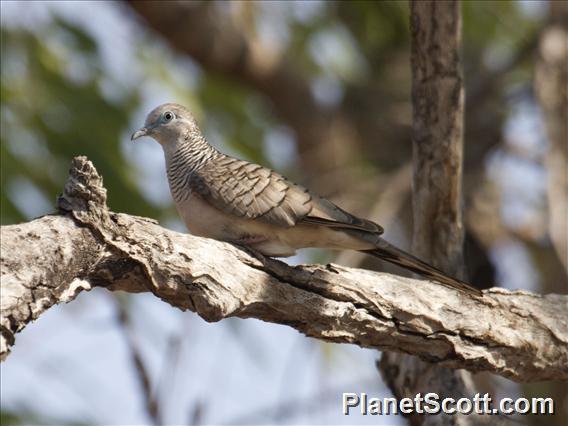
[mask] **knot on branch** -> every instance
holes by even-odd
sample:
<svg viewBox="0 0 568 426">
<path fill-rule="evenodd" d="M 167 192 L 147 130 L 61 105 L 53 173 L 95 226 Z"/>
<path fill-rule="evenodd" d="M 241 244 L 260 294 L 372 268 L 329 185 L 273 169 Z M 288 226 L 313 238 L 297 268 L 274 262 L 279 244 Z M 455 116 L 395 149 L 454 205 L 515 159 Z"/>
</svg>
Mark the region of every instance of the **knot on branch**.
<svg viewBox="0 0 568 426">
<path fill-rule="evenodd" d="M 57 203 L 58 209 L 68 212 L 73 211 L 77 212 L 94 211 L 107 211 L 106 201 L 107 197 L 106 190 L 103 185 L 103 179 L 98 173 L 91 161 L 84 156 L 78 156 L 72 160 L 69 172 L 69 176 L 64 188 L 64 192 L 58 198 Z"/>
</svg>

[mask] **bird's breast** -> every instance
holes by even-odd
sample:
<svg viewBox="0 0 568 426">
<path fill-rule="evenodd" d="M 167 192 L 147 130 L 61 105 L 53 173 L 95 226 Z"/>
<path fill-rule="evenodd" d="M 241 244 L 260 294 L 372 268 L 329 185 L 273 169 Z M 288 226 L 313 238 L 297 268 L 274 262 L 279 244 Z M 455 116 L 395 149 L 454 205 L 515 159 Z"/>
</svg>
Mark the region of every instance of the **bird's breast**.
<svg viewBox="0 0 568 426">
<path fill-rule="evenodd" d="M 179 213 L 190 232 L 194 235 L 212 238 L 220 240 L 229 240 L 232 236 L 231 228 L 234 228 L 233 224 L 234 220 L 228 215 L 218 210 L 206 202 L 198 195 L 194 193 L 190 193 L 183 201 L 176 201 L 176 206 Z"/>
<path fill-rule="evenodd" d="M 217 240 L 235 242 L 240 240 L 244 237 L 250 237 L 254 236 L 263 237 L 269 239 L 274 236 L 274 231 L 271 231 L 269 226 L 259 221 L 251 220 L 226 213 L 213 206 L 196 193 L 191 193 L 187 198 L 182 201 L 176 203 L 177 210 L 190 232 L 194 235 L 217 239 Z"/>
</svg>

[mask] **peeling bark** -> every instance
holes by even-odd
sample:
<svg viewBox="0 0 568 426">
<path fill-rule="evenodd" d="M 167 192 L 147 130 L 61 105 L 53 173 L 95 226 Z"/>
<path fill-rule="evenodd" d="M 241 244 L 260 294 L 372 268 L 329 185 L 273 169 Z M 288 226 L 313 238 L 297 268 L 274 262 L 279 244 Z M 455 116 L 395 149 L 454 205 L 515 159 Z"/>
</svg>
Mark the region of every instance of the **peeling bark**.
<svg viewBox="0 0 568 426">
<path fill-rule="evenodd" d="M 15 334 L 23 329 L 30 322 L 36 319 L 46 310 L 55 304 L 72 300 L 81 290 L 90 289 L 91 284 L 83 279 L 89 266 L 104 248 L 87 228 L 78 227 L 72 218 L 63 216 L 46 216 L 40 219 L 20 225 L 5 226 L 1 227 L 1 340 L 0 353 L 3 359 L 14 342 Z"/>
<path fill-rule="evenodd" d="M 71 301 L 80 291 L 99 286 L 113 291 L 150 292 L 174 307 L 195 312 L 208 321 L 218 321 L 228 317 L 254 318 L 290 326 L 309 336 L 337 343 L 350 343 L 364 347 L 409 353 L 444 367 L 493 372 L 521 382 L 568 378 L 568 297 L 559 295 L 539 295 L 495 289 L 486 292 L 484 297 L 477 299 L 433 283 L 386 274 L 332 265 L 306 265 L 293 267 L 230 244 L 166 230 L 152 220 L 108 211 L 106 204 L 106 192 L 93 165 L 85 157 L 78 157 L 73 162 L 65 192 L 57 201 L 62 214 L 43 217 L 27 223 L 2 227 L 1 359 L 7 356 L 18 332 L 56 303 Z"/>
</svg>

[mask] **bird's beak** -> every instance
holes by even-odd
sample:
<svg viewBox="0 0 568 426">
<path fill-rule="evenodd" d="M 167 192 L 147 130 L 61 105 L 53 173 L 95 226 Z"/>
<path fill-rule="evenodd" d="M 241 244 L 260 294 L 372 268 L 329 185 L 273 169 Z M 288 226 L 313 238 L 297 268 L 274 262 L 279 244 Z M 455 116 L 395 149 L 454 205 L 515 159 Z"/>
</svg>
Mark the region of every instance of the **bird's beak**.
<svg viewBox="0 0 568 426">
<path fill-rule="evenodd" d="M 131 141 L 133 141 L 141 137 L 149 135 L 148 134 L 148 129 L 145 127 L 143 127 L 132 134 L 131 139 Z"/>
</svg>

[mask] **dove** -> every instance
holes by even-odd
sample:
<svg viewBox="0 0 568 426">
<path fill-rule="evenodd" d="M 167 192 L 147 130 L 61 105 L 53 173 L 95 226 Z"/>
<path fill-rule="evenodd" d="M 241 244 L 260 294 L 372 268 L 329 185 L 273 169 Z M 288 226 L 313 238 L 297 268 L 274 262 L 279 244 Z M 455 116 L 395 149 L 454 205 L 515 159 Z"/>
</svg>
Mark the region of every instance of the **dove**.
<svg viewBox="0 0 568 426">
<path fill-rule="evenodd" d="M 180 104 L 168 103 L 157 107 L 148 114 L 144 126 L 132 134 L 131 141 L 147 135 L 162 145 L 165 158 L 167 175 L 171 193 L 179 214 L 193 235 L 215 239 L 247 247 L 269 257 L 290 257 L 299 249 L 310 247 L 361 251 L 402 267 L 449 287 L 474 295 L 482 295 L 481 291 L 458 279 L 451 276 L 389 243 L 381 237 L 384 229 L 375 222 L 352 215 L 332 202 L 289 180 L 271 169 L 224 154 L 208 143 L 191 112 Z"/>
</svg>

